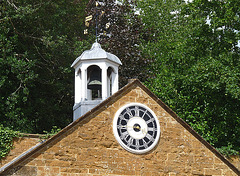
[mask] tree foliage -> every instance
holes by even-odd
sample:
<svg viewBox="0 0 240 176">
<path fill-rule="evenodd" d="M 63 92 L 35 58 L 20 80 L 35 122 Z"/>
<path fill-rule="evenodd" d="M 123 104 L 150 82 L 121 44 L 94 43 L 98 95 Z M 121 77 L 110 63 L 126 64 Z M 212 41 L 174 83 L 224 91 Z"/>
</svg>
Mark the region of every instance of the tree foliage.
<svg viewBox="0 0 240 176">
<path fill-rule="evenodd" d="M 52 126 L 63 127 L 72 122 L 73 86 L 73 69 L 69 66 L 83 51 L 89 49 L 95 39 L 95 26 L 98 27 L 98 41 L 105 50 L 118 56 L 123 64 L 119 69 L 120 81 L 120 87 L 126 84 L 128 79 L 136 77 L 145 82 L 150 89 L 209 142 L 216 147 L 222 147 L 231 150 L 240 150 L 239 142 L 240 136 L 240 70 L 239 49 L 238 45 L 240 26 L 239 18 L 240 14 L 239 8 L 240 4 L 239 0 L 195 0 L 189 4 L 179 0 L 166 1 L 162 0 L 131 1 L 99 0 L 97 8 L 94 0 L 53 0 L 49 1 L 17 0 L 15 1 L 5 1 L 1 2 L 0 55 L 0 118 L 1 124 L 22 132 L 39 133 L 51 130 Z M 93 18 L 90 22 L 89 35 L 83 35 L 85 17 L 93 14 Z M 105 25 L 109 23 L 109 28 Z"/>
<path fill-rule="evenodd" d="M 240 81 L 239 73 L 240 75 L 239 47 L 237 46 L 239 38 L 239 2 L 234 0 L 228 1 L 213 1 L 197 0 L 187 4 L 180 1 L 150 1 L 140 1 L 139 6 L 142 11 L 141 16 L 145 25 L 145 32 L 142 36 L 143 40 L 142 47 L 145 53 L 155 59 L 152 67 L 154 78 L 147 82 L 148 87 L 173 109 L 181 117 L 188 123 L 209 142 L 216 147 L 227 146 L 231 146 L 231 149 L 240 150 L 239 142 L 240 136 L 240 132 L 239 128 L 240 124 Z"/>
<path fill-rule="evenodd" d="M 13 146 L 13 139 L 14 137 L 18 137 L 19 136 L 19 132 L 12 130 L 7 127 L 2 127 L 4 126 L 0 125 L 0 160 L 6 156 L 12 148 Z"/>
<path fill-rule="evenodd" d="M 13 4 L 3 2 L 1 8 L 1 23 L 0 34 L 1 38 L 0 43 L 0 64 L 0 81 L 0 90 L 1 94 L 0 105 L 0 115 L 1 123 L 6 124 L 11 124 L 15 123 L 17 128 L 20 129 L 22 124 L 26 123 L 27 119 L 22 118 L 24 115 L 22 108 L 26 103 L 29 93 L 29 89 L 33 81 L 37 76 L 33 69 L 36 62 L 29 58 L 29 54 L 27 50 L 22 50 L 19 46 L 20 41 L 20 37 L 19 33 L 14 25 L 15 21 L 22 18 L 30 12 L 27 10 L 20 14 L 16 12 L 21 11 Z"/>
<path fill-rule="evenodd" d="M 41 132 L 44 130 L 50 130 L 52 126 L 64 127 L 72 120 L 72 116 L 73 74 L 70 67 L 71 63 L 75 58 L 74 51 L 75 42 L 82 39 L 82 26 L 86 1 L 71 1 L 73 0 L 61 1 L 57 0 L 49 1 L 17 0 L 19 1 L 3 1 L 1 8 L 1 54 L 0 58 L 1 62 L 1 92 L 0 119 L 2 124 L 24 132 Z"/>
</svg>

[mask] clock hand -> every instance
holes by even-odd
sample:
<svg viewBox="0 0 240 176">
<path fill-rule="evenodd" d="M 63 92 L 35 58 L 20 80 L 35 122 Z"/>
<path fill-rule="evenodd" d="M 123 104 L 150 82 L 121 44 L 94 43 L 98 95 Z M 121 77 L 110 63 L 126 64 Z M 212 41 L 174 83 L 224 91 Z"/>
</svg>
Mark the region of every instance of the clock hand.
<svg viewBox="0 0 240 176">
<path fill-rule="evenodd" d="M 127 128 L 127 127 L 135 129 L 142 129 L 138 126 L 131 126 L 123 125 L 125 126 L 121 126 L 121 128 Z"/>
<path fill-rule="evenodd" d="M 132 128 L 136 128 L 134 126 L 130 126 L 124 125 L 125 126 L 121 126 L 121 128 L 129 128 L 127 127 Z"/>
<path fill-rule="evenodd" d="M 147 132 L 145 128 L 141 128 L 140 126 L 131 126 L 123 125 L 125 126 L 121 126 L 121 128 L 126 128 L 124 129 L 129 128 L 141 130 L 143 134 L 146 134 Z"/>
</svg>

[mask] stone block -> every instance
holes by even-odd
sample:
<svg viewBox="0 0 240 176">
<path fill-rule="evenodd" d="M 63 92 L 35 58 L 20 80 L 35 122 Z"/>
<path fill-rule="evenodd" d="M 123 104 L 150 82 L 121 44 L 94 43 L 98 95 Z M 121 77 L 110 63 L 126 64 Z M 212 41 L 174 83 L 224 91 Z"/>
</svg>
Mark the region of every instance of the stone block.
<svg viewBox="0 0 240 176">
<path fill-rule="evenodd" d="M 207 175 L 222 175 L 222 170 L 218 169 L 206 168 L 204 168 L 204 174 Z"/>
<path fill-rule="evenodd" d="M 32 160 L 26 165 L 31 166 L 45 166 L 45 161 L 43 160 L 34 159 Z"/>
</svg>

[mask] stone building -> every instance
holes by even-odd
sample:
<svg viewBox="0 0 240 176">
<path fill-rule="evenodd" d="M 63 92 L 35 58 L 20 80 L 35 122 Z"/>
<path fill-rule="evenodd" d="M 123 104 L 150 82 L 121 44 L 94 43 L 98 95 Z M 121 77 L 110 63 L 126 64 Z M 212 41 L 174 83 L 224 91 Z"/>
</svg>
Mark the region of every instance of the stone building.
<svg viewBox="0 0 240 176">
<path fill-rule="evenodd" d="M 198 134 L 184 121 L 179 117 L 138 80 L 132 80 L 129 84 L 114 93 L 110 94 L 103 99 L 89 111 L 79 117 L 75 117 L 74 121 L 48 140 L 38 143 L 31 148 L 21 152 L 21 145 L 18 145 L 19 149 L 19 155 L 2 164 L 0 171 L 0 175 L 59 175 L 67 176 L 84 175 L 88 176 L 103 175 L 164 175 L 168 176 L 181 175 L 208 175 L 223 176 L 240 175 L 240 171 Z M 85 97 L 82 101 L 86 101 Z M 75 74 L 78 75 L 78 70 Z"/>
</svg>

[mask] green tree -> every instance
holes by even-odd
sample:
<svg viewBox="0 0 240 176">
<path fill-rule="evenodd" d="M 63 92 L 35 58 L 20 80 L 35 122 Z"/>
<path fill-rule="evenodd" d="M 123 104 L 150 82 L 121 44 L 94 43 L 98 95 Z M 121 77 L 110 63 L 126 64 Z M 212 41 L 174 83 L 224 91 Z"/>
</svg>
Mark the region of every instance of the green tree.
<svg viewBox="0 0 240 176">
<path fill-rule="evenodd" d="M 27 129 L 32 123 L 25 118 L 24 117 L 23 106 L 25 106 L 27 99 L 29 95 L 29 90 L 32 86 L 31 87 L 32 82 L 36 79 L 37 74 L 32 70 L 35 65 L 35 61 L 31 59 L 27 50 L 21 50 L 18 46 L 21 40 L 19 34 L 16 29 L 14 25 L 14 21 L 20 18 L 29 13 L 29 11 L 25 11 L 21 14 L 16 14 L 17 7 L 9 2 L 4 1 L 0 7 L 1 9 L 1 17 L 0 40 L 0 93 L 1 97 L 0 102 L 0 115 L 1 123 L 6 124 L 15 124 L 18 130 L 23 127 L 22 124 L 25 124 Z"/>
<path fill-rule="evenodd" d="M 232 0 L 228 1 L 217 1 L 197 0 L 187 4 L 180 1 L 139 1 L 138 7 L 141 9 L 141 17 L 145 26 L 145 32 L 142 36 L 143 40 L 142 48 L 144 53 L 155 60 L 150 69 L 153 70 L 154 79 L 149 79 L 147 83 L 148 87 L 155 93 L 185 120 L 209 142 L 216 147 L 229 146 L 236 150 L 240 150 L 239 142 L 240 136 L 240 132 L 239 128 L 240 124 L 240 93 L 239 76 L 240 72 L 239 49 L 237 45 L 239 38 L 239 1 Z"/>
<path fill-rule="evenodd" d="M 3 28 L 1 28 L 1 47 L 3 51 L 1 53 L 1 84 L 1 110 L 0 119 L 2 124 L 24 132 L 40 133 L 44 130 L 49 131 L 54 126 L 63 127 L 72 121 L 73 74 L 70 66 L 76 57 L 74 54 L 74 48 L 76 41 L 83 39 L 83 22 L 85 14 L 84 10 L 86 5 L 87 1 L 57 0 L 50 1 L 19 0 L 15 1 L 3 1 L 1 17 L 1 21 Z"/>
<path fill-rule="evenodd" d="M 240 126 L 240 75 L 240 56 L 238 44 L 239 36 L 238 32 L 240 29 L 240 22 L 239 18 L 240 10 L 239 8 L 240 2 L 235 0 L 225 1 L 205 1 L 201 0 L 188 4 L 184 10 L 185 15 L 189 15 L 189 19 L 194 19 L 191 23 L 192 28 L 191 39 L 187 43 L 188 46 L 193 46 L 190 51 L 190 53 L 194 58 L 195 62 L 186 74 L 187 75 L 192 75 L 186 80 L 186 85 L 194 85 L 190 88 L 191 92 L 198 91 L 191 96 L 194 104 L 198 102 L 200 109 L 200 122 L 204 123 L 203 135 L 208 141 L 217 147 L 232 146 L 233 149 L 240 151 L 239 139 L 240 135 L 240 131 L 238 127 Z M 197 124 L 197 128 L 201 128 L 201 124 Z M 206 24 L 206 19 L 210 20 Z M 185 93 L 187 91 L 183 89 Z"/>
</svg>

